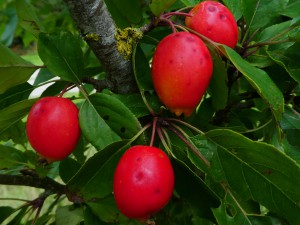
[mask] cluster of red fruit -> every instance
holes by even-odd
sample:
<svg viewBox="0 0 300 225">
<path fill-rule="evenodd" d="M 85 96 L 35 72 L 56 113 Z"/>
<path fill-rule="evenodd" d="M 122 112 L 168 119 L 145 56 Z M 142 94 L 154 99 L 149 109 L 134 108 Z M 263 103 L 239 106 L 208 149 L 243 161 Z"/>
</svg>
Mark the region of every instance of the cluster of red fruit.
<svg viewBox="0 0 300 225">
<path fill-rule="evenodd" d="M 165 37 L 158 45 L 152 61 L 152 76 L 155 89 L 161 101 L 175 114 L 189 116 L 198 105 L 208 85 L 212 75 L 213 65 L 211 55 L 205 44 L 198 35 L 187 32 L 178 32 Z M 113 189 L 116 202 L 121 212 L 128 217 L 133 218 L 145 219 L 163 208 L 168 202 L 173 194 L 174 184 L 174 172 L 168 156 L 160 149 L 148 146 L 133 146 L 124 153 L 117 166 L 114 176 Z M 77 144 L 80 134 L 80 129 L 78 119 L 78 110 L 76 106 L 71 100 L 60 97 L 47 97 L 39 100 L 32 108 L 28 116 L 26 127 L 29 142 L 38 153 L 50 162 L 64 159 L 73 151 Z M 235 19 L 229 10 L 222 4 L 212 1 L 205 1 L 194 7 L 185 21 L 187 27 L 214 41 L 234 48 L 238 39 L 238 30 Z"/>
<path fill-rule="evenodd" d="M 173 33 L 165 37 L 158 45 L 154 54 L 152 65 L 152 78 L 155 90 L 162 103 L 163 103 L 173 112 L 178 116 L 182 114 L 186 116 L 190 116 L 199 103 L 208 86 L 213 70 L 213 64 L 211 55 L 205 44 L 198 35 L 187 32 Z M 238 40 L 238 29 L 236 21 L 229 9 L 220 3 L 213 1 L 204 1 L 195 6 L 190 12 L 190 16 L 186 17 L 185 23 L 187 27 L 213 41 L 234 48 Z"/>
<path fill-rule="evenodd" d="M 213 65 L 211 55 L 205 44 L 198 35 L 187 32 L 178 32 L 167 36 L 159 43 L 154 54 L 152 64 L 152 78 L 156 92 L 162 102 L 173 112 L 177 115 L 185 114 L 185 116 L 189 116 L 197 106 L 206 90 L 212 75 Z M 117 205 L 121 212 L 128 217 L 141 219 L 146 218 L 162 209 L 168 202 L 172 196 L 174 185 L 174 174 L 172 166 L 166 154 L 160 149 L 154 147 L 144 146 L 134 146 L 126 151 L 119 163 L 115 172 L 114 181 L 114 194 Z M 238 40 L 238 28 L 234 17 L 227 7 L 217 2 L 211 1 L 205 1 L 200 3 L 191 10 L 191 17 L 187 17 L 185 21 L 186 26 L 215 42 L 234 48 Z"/>
</svg>

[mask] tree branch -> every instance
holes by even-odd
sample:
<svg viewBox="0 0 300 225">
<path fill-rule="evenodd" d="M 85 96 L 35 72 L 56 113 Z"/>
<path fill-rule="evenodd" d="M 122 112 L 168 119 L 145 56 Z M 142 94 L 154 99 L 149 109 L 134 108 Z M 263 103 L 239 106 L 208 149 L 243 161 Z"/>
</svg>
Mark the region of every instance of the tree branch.
<svg viewBox="0 0 300 225">
<path fill-rule="evenodd" d="M 118 52 L 115 38 L 116 30 L 116 26 L 103 0 L 64 0 L 76 24 L 80 31 L 85 37 L 86 41 L 102 64 L 107 74 L 106 79 L 107 87 L 114 92 L 123 94 L 137 91 L 137 88 L 132 71 L 131 61 L 127 60 Z"/>
<path fill-rule="evenodd" d="M 0 184 L 7 185 L 19 185 L 32 187 L 39 188 L 52 191 L 54 193 L 61 194 L 65 194 L 66 192 L 66 186 L 59 183 L 50 178 L 46 177 L 42 178 L 36 176 L 22 175 L 12 175 L 0 174 Z"/>
</svg>

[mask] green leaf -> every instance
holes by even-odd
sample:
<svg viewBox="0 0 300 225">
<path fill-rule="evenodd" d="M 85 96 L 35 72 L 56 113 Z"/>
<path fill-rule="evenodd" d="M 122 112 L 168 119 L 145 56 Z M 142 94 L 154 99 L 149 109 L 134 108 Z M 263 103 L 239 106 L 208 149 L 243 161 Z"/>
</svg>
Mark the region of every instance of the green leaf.
<svg viewBox="0 0 300 225">
<path fill-rule="evenodd" d="M 150 4 L 149 6 L 153 14 L 156 16 L 160 15 L 162 13 L 174 3 L 177 1 L 175 0 L 163 0 L 165 1 L 157 0 L 151 0 Z"/>
<path fill-rule="evenodd" d="M 23 59 L 12 51 L 4 46 L 0 43 L 0 94 L 4 93 L 4 92 L 10 88 L 22 83 L 26 82 L 37 68 L 36 66 L 30 63 Z"/>
<path fill-rule="evenodd" d="M 9 223 L 5 223 L 8 225 L 22 224 L 21 223 L 22 219 L 24 218 L 29 207 L 29 205 L 25 205 L 27 206 L 23 206 L 13 218 Z"/>
<path fill-rule="evenodd" d="M 288 4 L 287 5 L 283 11 L 282 12 L 281 11 L 282 15 L 288 16 L 292 18 L 295 18 L 299 16 L 300 8 L 300 1 L 298 0 L 289 0 Z"/>
<path fill-rule="evenodd" d="M 235 207 L 235 205 L 229 205 L 232 204 L 225 201 L 222 201 L 222 204 L 217 208 L 212 210 L 217 221 L 219 225 L 235 225 L 239 224 L 248 225 L 253 225 L 248 217 L 245 212 L 241 214 L 242 208 L 240 212 L 238 212 L 236 211 L 234 216 L 232 215 L 228 215 L 227 211 L 231 210 L 230 209 L 230 207 Z M 239 202 L 233 202 L 236 204 Z"/>
<path fill-rule="evenodd" d="M 265 143 L 253 141 L 239 134 L 229 130 L 213 130 L 206 133 L 206 136 L 216 143 L 219 146 L 212 160 L 212 164 L 220 164 L 224 174 L 223 178 L 229 184 L 230 188 L 240 196 L 244 201 L 251 199 L 260 203 L 273 212 L 274 212 L 286 219 L 292 224 L 297 224 L 300 219 L 300 209 L 299 205 L 300 195 L 300 167 L 291 159 L 283 153 L 274 147 Z"/>
<path fill-rule="evenodd" d="M 272 23 L 273 23 L 284 9 L 289 1 L 287 0 L 275 0 L 271 1 L 265 0 L 242 0 L 241 5 L 243 14 L 247 24 L 247 27 L 250 28 L 250 33 L 258 29 L 263 28 Z"/>
<path fill-rule="evenodd" d="M 243 59 L 235 51 L 230 48 L 226 46 L 222 46 L 226 55 L 231 61 L 234 65 L 244 76 L 252 86 L 258 93 L 269 105 L 277 121 L 281 119 L 284 108 L 284 101 L 283 96 L 281 92 L 265 71 L 257 68 L 253 66 L 249 63 Z"/>
<path fill-rule="evenodd" d="M 118 221 L 117 225 L 118 224 L 125 220 L 128 221 L 128 219 L 123 216 L 118 209 L 116 204 L 115 201 L 113 194 L 112 193 L 108 196 L 107 196 L 104 198 L 97 201 L 91 202 L 88 203 L 88 205 L 91 209 L 94 214 L 102 221 L 106 223 L 104 224 L 110 223 L 114 223 L 112 222 Z M 124 223 L 127 224 L 129 223 Z"/>
<path fill-rule="evenodd" d="M 32 100 L 24 100 L 11 105 L 1 110 L 0 111 L 0 134 L 17 122 L 23 118 L 29 111 L 32 106 L 36 101 L 35 99 L 30 99 Z"/>
<path fill-rule="evenodd" d="M 19 21 L 21 26 L 32 34 L 37 38 L 39 33 L 42 29 L 42 31 L 44 30 L 37 16 L 35 9 L 32 4 L 28 4 L 25 0 L 19 0 L 15 2 Z"/>
<path fill-rule="evenodd" d="M 20 165 L 26 161 L 26 159 L 21 151 L 14 148 L 2 145 L 0 145 L 0 169 L 9 168 Z"/>
<path fill-rule="evenodd" d="M 135 45 L 137 46 L 134 48 L 132 61 L 134 74 L 139 88 L 141 92 L 152 90 L 154 89 L 153 86 L 151 75 L 151 71 L 150 69 L 149 62 L 146 57 L 143 51 L 139 45 Z"/>
<path fill-rule="evenodd" d="M 194 6 L 198 3 L 200 3 L 196 0 L 181 0 L 182 3 L 186 6 Z"/>
<path fill-rule="evenodd" d="M 115 0 L 105 0 L 105 2 L 112 16 L 118 27 L 123 28 L 130 26 L 132 24 L 139 24 L 142 20 L 142 10 L 141 6 L 142 4 L 141 0 L 121 0 L 123 1 Z"/>
<path fill-rule="evenodd" d="M 138 120 L 130 110 L 117 98 L 112 95 L 102 93 L 98 93 L 93 95 L 89 97 L 90 101 L 97 112 L 105 121 L 112 130 L 122 138 L 129 139 L 136 135 L 141 128 L 141 126 Z M 99 132 L 104 132 L 103 130 Z M 104 134 L 105 136 L 108 134 Z"/>
<path fill-rule="evenodd" d="M 85 200 L 98 199 L 104 198 L 112 192 L 112 181 L 115 168 L 119 160 L 123 153 L 129 146 L 128 141 L 121 141 L 112 144 L 97 153 L 90 158 L 85 163 L 71 180 L 67 183 L 69 190 L 82 196 Z"/>
<path fill-rule="evenodd" d="M 132 112 L 135 116 L 135 117 L 139 118 L 145 116 L 149 114 L 149 111 L 145 105 L 145 104 L 140 94 L 131 94 L 125 95 L 121 94 L 119 95 L 113 95 L 117 98 Z"/>
<path fill-rule="evenodd" d="M 27 99 L 32 91 L 34 90 L 34 87 L 28 83 L 27 82 L 19 85 L 17 85 L 11 88 L 4 93 L 0 95 L 0 109 L 2 109 L 19 101 L 21 101 Z"/>
<path fill-rule="evenodd" d="M 281 126 L 283 130 L 292 129 L 300 129 L 300 114 L 296 111 L 293 109 L 289 107 L 285 107 L 285 109 L 282 120 L 280 122 Z"/>
<path fill-rule="evenodd" d="M 84 211 L 84 224 L 87 225 L 104 225 L 105 223 L 98 219 L 98 218 L 92 211 L 89 207 L 86 207 Z"/>
<path fill-rule="evenodd" d="M 227 73 L 226 68 L 224 63 L 221 59 L 221 58 L 217 56 L 213 58 L 213 75 L 210 81 L 209 88 L 208 90 L 211 95 L 212 99 L 212 103 L 215 109 L 218 110 L 225 108 L 227 104 L 228 93 L 227 78 Z"/>
<path fill-rule="evenodd" d="M 174 170 L 175 176 L 175 189 L 179 196 L 183 198 L 188 201 L 188 202 L 192 207 L 194 212 L 197 216 L 207 218 L 213 220 L 213 216 L 210 208 L 217 207 L 219 204 L 219 200 L 215 193 L 210 189 L 189 167 L 181 161 L 172 157 L 172 165 Z"/>
<path fill-rule="evenodd" d="M 1 8 L 1 12 L 5 15 L 4 18 L 6 17 L 8 19 L 4 20 L 5 25 L 4 28 L 4 29 L 1 34 L 0 43 L 4 44 L 6 46 L 10 46 L 12 43 L 14 38 L 14 34 L 17 26 L 18 24 L 18 20 L 15 7 L 11 4 L 7 7 L 7 8 L 3 10 Z M 3 19 L 3 15 L 2 18 L 0 19 Z"/>
<path fill-rule="evenodd" d="M 64 183 L 67 183 L 76 173 L 81 167 L 81 164 L 77 162 L 77 161 L 72 158 L 69 157 L 64 160 L 60 162 L 59 167 L 59 173 L 60 177 Z"/>
<path fill-rule="evenodd" d="M 79 224 L 83 219 L 83 210 L 80 208 L 76 208 L 72 209 L 71 206 L 65 206 L 61 207 L 58 207 L 56 211 L 55 220 L 55 224 L 58 225 L 72 225 Z"/>
<path fill-rule="evenodd" d="M 1 223 L 6 220 L 6 218 L 10 216 L 15 210 L 16 209 L 6 206 L 0 206 L 0 223 Z"/>
<path fill-rule="evenodd" d="M 60 32 L 51 34 L 41 33 L 39 34 L 38 49 L 39 56 L 47 67 L 49 71 L 55 75 L 60 77 L 64 80 L 77 83 L 80 83 L 80 80 L 84 75 L 83 71 L 84 67 L 83 53 L 80 46 L 80 39 L 69 32 Z"/>
<path fill-rule="evenodd" d="M 239 0 L 224 0 L 225 5 L 227 6 L 234 16 L 236 20 L 240 19 L 242 15 L 241 6 L 241 1 Z"/>
<path fill-rule="evenodd" d="M 300 45 L 300 42 L 297 42 L 285 50 L 283 51 L 282 49 L 278 50 L 270 51 L 267 52 L 271 59 L 275 60 L 274 61 L 280 65 L 285 68 L 285 69 L 293 79 L 299 83 L 300 83 L 300 67 L 298 59 L 299 59 L 300 55 L 299 49 Z"/>
<path fill-rule="evenodd" d="M 90 141 L 92 145 L 93 145 L 99 150 L 104 148 L 108 145 L 121 139 L 107 124 L 101 116 L 95 107 L 90 101 L 86 100 L 81 107 L 79 113 L 79 119 L 80 125 L 82 132 L 88 141 Z"/>
<path fill-rule="evenodd" d="M 259 33 L 257 36 L 257 41 L 260 42 L 265 42 L 277 35 L 283 32 L 290 27 L 291 23 L 291 21 L 285 21 L 285 22 L 277 24 L 274 25 L 274 24 L 266 28 L 260 32 Z M 279 38 L 281 39 L 286 38 L 287 35 L 283 35 Z M 277 38 L 276 40 L 278 40 Z"/>
</svg>

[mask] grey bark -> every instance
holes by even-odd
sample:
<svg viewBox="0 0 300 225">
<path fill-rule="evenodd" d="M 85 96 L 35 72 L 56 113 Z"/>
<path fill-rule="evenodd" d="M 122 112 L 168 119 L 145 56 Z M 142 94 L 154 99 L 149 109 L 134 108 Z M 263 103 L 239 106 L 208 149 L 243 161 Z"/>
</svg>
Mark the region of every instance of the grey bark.
<svg viewBox="0 0 300 225">
<path fill-rule="evenodd" d="M 0 180 L 1 184 L 6 185 L 18 185 L 34 187 L 43 189 L 51 191 L 54 193 L 61 194 L 65 194 L 66 190 L 65 186 L 47 177 L 41 178 L 36 176 L 18 175 L 10 175 L 0 174 Z"/>
<path fill-rule="evenodd" d="M 75 22 L 81 33 L 85 35 L 85 39 L 86 41 L 102 64 L 107 75 L 105 81 L 108 88 L 114 92 L 123 94 L 133 92 L 137 90 L 136 85 L 132 71 L 131 61 L 125 60 L 123 56 L 118 52 L 115 38 L 116 30 L 116 26 L 108 10 L 104 0 L 64 0 Z"/>
</svg>

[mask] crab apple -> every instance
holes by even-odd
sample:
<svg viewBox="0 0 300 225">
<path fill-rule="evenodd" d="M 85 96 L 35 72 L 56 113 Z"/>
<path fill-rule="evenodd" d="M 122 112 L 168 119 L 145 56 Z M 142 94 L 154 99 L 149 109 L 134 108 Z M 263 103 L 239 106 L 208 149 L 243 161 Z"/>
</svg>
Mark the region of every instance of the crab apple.
<svg viewBox="0 0 300 225">
<path fill-rule="evenodd" d="M 186 26 L 203 35 L 215 42 L 226 45 L 229 47 L 234 48 L 238 41 L 238 27 L 235 19 L 233 15 L 229 9 L 221 3 L 213 1 L 203 1 L 197 5 L 190 11 L 191 17 L 186 17 L 185 22 Z"/>
<path fill-rule="evenodd" d="M 80 136 L 80 129 L 78 119 L 78 109 L 72 101 L 66 98 L 58 97 L 44 97 L 37 101 L 33 106 L 30 111 L 27 119 L 26 128 L 28 139 L 31 145 L 39 154 L 50 162 L 65 159 L 75 148 Z"/>
<path fill-rule="evenodd" d="M 174 187 L 174 172 L 170 161 L 165 152 L 158 148 L 149 146 L 137 145 L 126 150 L 126 151 L 121 158 L 117 166 L 114 174 L 113 189 L 116 203 L 120 211 L 126 216 L 130 218 L 141 219 L 146 219 L 163 208 L 169 201 L 172 195 Z"/>
<path fill-rule="evenodd" d="M 154 88 L 162 103 L 163 103 L 173 112 L 178 116 L 182 114 L 186 116 L 190 116 L 199 103 L 209 84 L 210 79 L 212 75 L 213 65 L 210 53 L 203 41 L 197 36 L 188 32 L 177 32 L 167 36 L 160 41 L 155 51 L 153 58 L 151 71 Z"/>
</svg>

